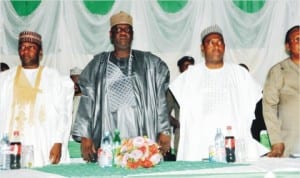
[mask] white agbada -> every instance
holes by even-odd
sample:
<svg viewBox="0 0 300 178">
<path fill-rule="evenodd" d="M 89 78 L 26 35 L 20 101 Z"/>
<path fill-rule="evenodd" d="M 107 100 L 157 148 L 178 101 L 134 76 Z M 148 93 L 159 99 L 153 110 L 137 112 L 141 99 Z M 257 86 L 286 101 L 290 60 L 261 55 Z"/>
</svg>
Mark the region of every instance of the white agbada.
<svg viewBox="0 0 300 178">
<path fill-rule="evenodd" d="M 208 157 L 208 151 L 209 145 L 213 145 L 217 127 L 221 128 L 224 136 L 226 133 L 226 126 L 231 125 L 233 133 L 236 139 L 243 139 L 246 143 L 246 159 L 253 159 L 266 152 L 251 136 L 250 128 L 253 119 L 255 119 L 254 112 L 257 101 L 262 97 L 261 88 L 246 70 L 235 64 L 225 63 L 222 68 L 212 70 L 207 68 L 203 62 L 189 67 L 187 71 L 182 74 L 169 86 L 180 106 L 180 137 L 177 160 L 198 161 Z M 264 152 L 259 152 L 257 147 L 261 147 Z"/>
<path fill-rule="evenodd" d="M 72 119 L 72 103 L 74 90 L 73 88 L 73 84 L 69 76 L 62 76 L 55 70 L 45 67 L 43 68 L 38 93 L 35 102 L 33 117 L 32 121 L 24 120 L 23 129 L 19 131 L 22 145 L 33 145 L 34 149 L 34 161 L 33 166 L 38 167 L 50 164 L 49 157 L 51 149 L 54 143 L 62 143 L 62 153 L 60 163 L 65 163 L 70 161 L 68 150 L 68 142 Z M 1 83 L 0 88 L 0 131 L 4 133 L 9 133 L 10 123 L 12 115 L 13 86 L 17 69 L 17 66 L 7 71 L 0 73 L 0 79 Z M 31 85 L 34 84 L 38 70 L 26 70 L 22 69 Z M 29 107 L 25 107 L 24 112 L 25 118 L 27 118 L 29 114 Z M 15 121 L 11 128 L 16 129 Z"/>
</svg>

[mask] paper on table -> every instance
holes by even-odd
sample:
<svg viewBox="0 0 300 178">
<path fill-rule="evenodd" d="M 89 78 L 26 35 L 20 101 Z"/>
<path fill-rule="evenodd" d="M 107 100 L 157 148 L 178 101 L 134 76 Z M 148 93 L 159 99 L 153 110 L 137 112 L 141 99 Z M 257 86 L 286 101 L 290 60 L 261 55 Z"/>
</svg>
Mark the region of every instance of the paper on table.
<svg viewBox="0 0 300 178">
<path fill-rule="evenodd" d="M 258 159 L 259 160 L 249 163 L 252 165 L 256 167 L 261 169 L 263 171 L 271 171 L 275 172 L 280 171 L 300 171 L 300 159 L 286 158 L 274 158 L 265 157 Z"/>
<path fill-rule="evenodd" d="M 293 158 L 300 158 L 300 153 L 294 153 L 290 154 L 290 157 Z"/>
<path fill-rule="evenodd" d="M 248 139 L 246 142 L 246 161 L 253 161 L 257 160 L 260 156 L 265 154 L 269 152 L 270 150 L 252 138 L 253 139 Z"/>
</svg>

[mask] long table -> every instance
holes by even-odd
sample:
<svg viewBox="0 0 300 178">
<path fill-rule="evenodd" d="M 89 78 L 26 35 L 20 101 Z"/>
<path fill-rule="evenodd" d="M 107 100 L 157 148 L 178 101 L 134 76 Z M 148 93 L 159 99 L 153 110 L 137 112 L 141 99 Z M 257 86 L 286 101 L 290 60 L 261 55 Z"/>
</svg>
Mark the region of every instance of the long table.
<svg viewBox="0 0 300 178">
<path fill-rule="evenodd" d="M 163 162 L 153 168 L 149 168 L 147 169 L 141 168 L 133 170 L 113 167 L 111 168 L 100 168 L 97 164 L 91 163 L 85 163 L 80 159 L 73 159 L 72 163 L 69 164 L 53 165 L 40 168 L 30 169 L 22 169 L 16 170 L 0 171 L 0 178 L 64 178 L 68 177 L 77 178 L 81 177 L 88 178 L 94 178 L 98 177 L 105 178 L 163 178 L 191 177 L 194 178 L 198 177 L 221 178 L 238 178 L 242 177 L 251 178 L 261 177 L 270 178 L 279 178 L 283 177 L 300 178 L 300 159 L 288 158 L 260 158 L 259 160 L 245 163 L 235 163 L 231 164 L 223 163 L 211 163 L 206 161 L 196 162 L 179 161 L 175 162 Z"/>
</svg>

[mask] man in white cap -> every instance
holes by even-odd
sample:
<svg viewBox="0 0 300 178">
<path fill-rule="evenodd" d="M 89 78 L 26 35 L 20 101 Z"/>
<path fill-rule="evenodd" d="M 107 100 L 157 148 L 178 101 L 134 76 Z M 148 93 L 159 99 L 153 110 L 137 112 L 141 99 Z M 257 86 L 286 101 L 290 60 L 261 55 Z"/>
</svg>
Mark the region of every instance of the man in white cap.
<svg viewBox="0 0 300 178">
<path fill-rule="evenodd" d="M 42 42 L 41 37 L 38 33 L 29 31 L 24 31 L 19 34 L 19 40 L 18 49 L 21 65 L 14 67 L 7 71 L 0 74 L 0 79 L 1 83 L 0 88 L 0 128 L 1 132 L 8 133 L 11 141 L 14 139 L 13 134 L 18 132 L 23 146 L 32 146 L 33 150 L 33 166 L 38 167 L 50 164 L 56 164 L 69 161 L 68 146 L 69 133 L 71 128 L 73 87 L 71 79 L 67 76 L 62 76 L 55 70 L 44 66 L 40 66 L 40 62 L 42 55 Z"/>
<path fill-rule="evenodd" d="M 203 30 L 201 37 L 202 42 L 201 47 L 202 52 L 205 59 L 204 63 L 200 63 L 188 68 L 190 69 L 178 76 L 170 86 L 172 92 L 180 106 L 180 136 L 177 160 L 199 161 L 209 157 L 209 146 L 214 145 L 214 141 L 217 128 L 221 128 L 224 135 L 226 134 L 226 127 L 231 125 L 233 134 L 237 140 L 244 140 L 246 145 L 246 153 L 245 157 L 251 159 L 260 155 L 256 152 L 256 146 L 260 146 L 252 139 L 250 131 L 251 124 L 254 117 L 254 111 L 256 103 L 261 97 L 261 89 L 246 70 L 242 69 L 239 65 L 224 62 L 223 58 L 225 50 L 225 45 L 221 29 L 216 24 Z"/>
<path fill-rule="evenodd" d="M 82 158 L 87 161 L 95 161 L 96 150 L 101 146 L 101 139 L 106 131 L 114 132 L 115 129 L 119 129 L 122 138 L 129 138 L 139 136 L 146 136 L 151 139 L 156 141 L 160 144 L 162 153 L 166 153 L 170 148 L 170 128 L 167 109 L 166 92 L 168 88 L 169 80 L 169 71 L 167 65 L 158 57 L 150 53 L 131 49 L 133 37 L 132 17 L 128 14 L 121 11 L 110 18 L 110 37 L 114 50 L 110 52 L 104 52 L 97 55 L 93 59 L 82 72 L 80 76 L 79 83 L 82 93 L 77 115 L 71 133 L 74 139 L 81 142 Z"/>
</svg>

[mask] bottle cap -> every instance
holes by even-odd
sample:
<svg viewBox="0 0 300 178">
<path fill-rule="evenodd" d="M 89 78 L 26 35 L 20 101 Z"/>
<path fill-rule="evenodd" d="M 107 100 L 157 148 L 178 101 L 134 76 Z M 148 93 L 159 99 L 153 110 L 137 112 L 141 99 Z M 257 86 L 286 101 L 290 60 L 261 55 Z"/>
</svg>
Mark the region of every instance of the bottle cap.
<svg viewBox="0 0 300 178">
<path fill-rule="evenodd" d="M 107 136 L 111 135 L 110 134 L 109 130 L 108 132 L 107 130 L 104 135 Z"/>
<path fill-rule="evenodd" d="M 19 131 L 14 131 L 13 134 L 15 136 L 19 136 Z"/>
</svg>

